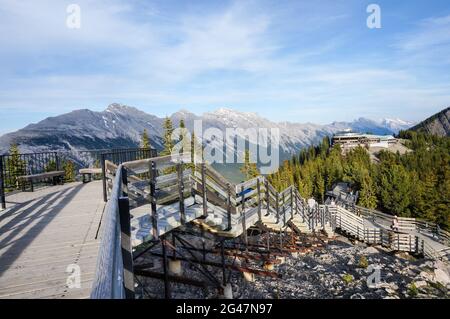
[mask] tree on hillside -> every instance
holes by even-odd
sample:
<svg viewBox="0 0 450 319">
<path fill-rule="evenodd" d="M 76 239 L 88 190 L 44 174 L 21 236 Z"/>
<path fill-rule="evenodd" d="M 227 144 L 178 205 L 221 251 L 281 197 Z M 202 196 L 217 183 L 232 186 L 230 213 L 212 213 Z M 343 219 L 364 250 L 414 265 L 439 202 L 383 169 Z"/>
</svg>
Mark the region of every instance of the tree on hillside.
<svg viewBox="0 0 450 319">
<path fill-rule="evenodd" d="M 396 164 L 394 166 L 382 168 L 379 182 L 380 188 L 380 194 L 381 204 L 385 211 L 395 215 L 406 217 L 410 217 L 410 210 L 408 209 L 411 202 L 411 192 L 412 188 L 410 175 L 406 171 L 403 166 Z"/>
<path fill-rule="evenodd" d="M 378 201 L 376 196 L 377 194 L 377 190 L 374 183 L 372 178 L 367 170 L 362 174 L 361 183 L 361 185 L 359 195 L 358 204 L 364 207 L 371 209 L 375 209 L 377 206 Z"/>
<path fill-rule="evenodd" d="M 17 179 L 18 176 L 26 175 L 26 162 L 21 159 L 20 152 L 17 144 L 14 143 L 10 145 L 9 154 L 10 155 L 7 159 L 5 166 L 9 172 L 8 176 L 9 180 L 5 183 L 11 185 L 15 185 L 15 187 L 19 188 L 19 183 Z"/>
<path fill-rule="evenodd" d="M 68 160 L 63 163 L 63 168 L 65 173 L 65 177 L 64 177 L 66 182 L 74 182 L 76 173 L 75 172 L 75 167 L 74 163 L 70 160 Z"/>
<path fill-rule="evenodd" d="M 191 144 L 191 138 L 190 138 L 183 119 L 181 119 L 179 123 L 179 127 L 181 130 L 181 132 L 179 136 L 179 143 L 183 143 L 181 144 L 182 150 L 181 148 L 181 153 L 187 153 L 191 152 L 192 155 Z"/>
<path fill-rule="evenodd" d="M 146 129 L 144 127 L 143 135 L 142 133 L 141 140 L 141 147 L 144 149 L 150 149 L 151 147 L 151 145 L 148 134 Z"/>
<path fill-rule="evenodd" d="M 163 124 L 163 131 L 164 129 L 163 138 L 163 144 L 164 148 L 162 152 L 161 151 L 161 155 L 171 155 L 172 153 L 173 147 L 172 134 L 174 129 L 173 128 L 172 122 L 170 118 L 166 117 Z"/>
<path fill-rule="evenodd" d="M 249 150 L 245 150 L 244 157 L 244 163 L 241 168 L 240 170 L 244 175 L 246 179 L 247 180 L 248 180 L 257 176 L 260 175 L 259 171 L 257 167 L 256 163 L 250 163 L 250 154 Z"/>
</svg>

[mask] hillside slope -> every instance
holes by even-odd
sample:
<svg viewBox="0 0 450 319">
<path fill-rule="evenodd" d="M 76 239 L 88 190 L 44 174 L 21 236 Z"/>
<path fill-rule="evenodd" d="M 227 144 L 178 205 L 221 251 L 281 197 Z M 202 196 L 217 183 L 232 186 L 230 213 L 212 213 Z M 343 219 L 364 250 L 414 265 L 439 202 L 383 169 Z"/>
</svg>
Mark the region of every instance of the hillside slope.
<svg viewBox="0 0 450 319">
<path fill-rule="evenodd" d="M 425 120 L 421 122 L 415 126 L 411 128 L 411 130 L 435 135 L 443 137 L 444 136 L 450 136 L 450 107 L 447 108 Z"/>
</svg>

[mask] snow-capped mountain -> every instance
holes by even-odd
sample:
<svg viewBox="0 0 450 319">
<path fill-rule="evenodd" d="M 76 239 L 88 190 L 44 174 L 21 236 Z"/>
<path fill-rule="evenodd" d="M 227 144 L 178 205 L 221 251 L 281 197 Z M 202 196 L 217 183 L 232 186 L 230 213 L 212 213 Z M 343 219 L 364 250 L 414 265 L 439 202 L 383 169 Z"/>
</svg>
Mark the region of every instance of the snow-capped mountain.
<svg viewBox="0 0 450 319">
<path fill-rule="evenodd" d="M 410 128 L 416 124 L 415 122 L 406 121 L 399 119 L 393 119 L 385 118 L 387 119 L 382 119 L 380 122 L 381 125 L 395 133 L 405 129 Z"/>
<path fill-rule="evenodd" d="M 7 152 L 10 144 L 14 142 L 18 144 L 22 152 L 32 152 L 50 150 L 70 150 L 133 147 L 138 146 L 143 130 L 148 129 L 152 145 L 157 149 L 162 149 L 162 124 L 164 119 L 144 112 L 136 108 L 115 103 L 108 106 L 104 111 L 96 112 L 86 109 L 77 110 L 55 117 L 50 117 L 38 123 L 29 125 L 15 132 L 0 137 L 0 153 Z M 322 125 L 307 123 L 273 122 L 254 113 L 236 111 L 228 108 L 221 108 L 213 112 L 209 112 L 199 116 L 185 110 L 181 110 L 171 115 L 175 128 L 183 118 L 187 128 L 192 132 L 195 120 L 202 120 L 203 131 L 213 126 L 224 132 L 227 127 L 248 129 L 249 128 L 278 128 L 280 132 L 280 151 L 287 156 L 296 152 L 303 147 L 319 142 L 325 136 L 346 129 L 377 134 L 391 134 L 396 133 L 401 129 L 409 128 L 413 123 L 399 120 L 388 120 L 376 121 L 360 118 L 352 122 L 336 122 L 326 125 Z"/>
</svg>

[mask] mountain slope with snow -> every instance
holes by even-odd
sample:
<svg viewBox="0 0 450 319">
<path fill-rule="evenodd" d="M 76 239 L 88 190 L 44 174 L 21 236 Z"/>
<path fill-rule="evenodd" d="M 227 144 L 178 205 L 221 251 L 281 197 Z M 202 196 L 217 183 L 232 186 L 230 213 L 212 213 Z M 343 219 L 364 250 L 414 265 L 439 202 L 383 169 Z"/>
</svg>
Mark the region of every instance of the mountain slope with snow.
<svg viewBox="0 0 450 319">
<path fill-rule="evenodd" d="M 71 150 L 133 147 L 138 146 L 143 130 L 147 129 L 153 146 L 158 149 L 162 149 L 162 124 L 164 119 L 147 113 L 130 106 L 114 103 L 107 107 L 104 111 L 96 112 L 86 109 L 77 110 L 55 117 L 50 117 L 38 123 L 29 125 L 15 132 L 0 137 L 0 153 L 7 152 L 10 143 L 18 143 L 22 152 L 31 152 L 51 150 Z M 236 111 L 228 108 L 221 108 L 213 112 L 209 112 L 199 116 L 185 110 L 181 110 L 171 115 L 175 128 L 183 118 L 187 128 L 192 132 L 195 120 L 202 120 L 203 130 L 214 127 L 224 132 L 227 127 L 248 129 L 249 128 L 278 128 L 280 132 L 280 150 L 284 155 L 293 154 L 303 147 L 318 143 L 323 137 L 345 129 L 376 134 L 391 134 L 396 133 L 401 129 L 409 128 L 412 124 L 401 120 L 384 120 L 378 122 L 364 118 L 360 118 L 352 122 L 336 122 L 326 125 L 322 125 L 307 123 L 273 122 L 254 113 Z"/>
</svg>

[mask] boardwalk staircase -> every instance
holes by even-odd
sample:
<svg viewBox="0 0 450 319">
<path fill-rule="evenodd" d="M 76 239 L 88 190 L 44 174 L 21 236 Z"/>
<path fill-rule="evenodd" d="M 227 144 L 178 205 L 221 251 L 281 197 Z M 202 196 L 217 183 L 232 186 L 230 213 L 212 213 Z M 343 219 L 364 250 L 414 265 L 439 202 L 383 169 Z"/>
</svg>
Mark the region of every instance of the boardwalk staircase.
<svg viewBox="0 0 450 319">
<path fill-rule="evenodd" d="M 156 241 L 173 231 L 189 224 L 197 226 L 211 234 L 224 238 L 247 237 L 247 233 L 254 228 L 269 230 L 281 233 L 292 232 L 300 234 L 310 234 L 323 233 L 332 238 L 337 230 L 347 236 L 363 242 L 385 246 L 394 250 L 418 253 L 430 258 L 443 258 L 447 253 L 440 250 L 424 234 L 428 232 L 438 236 L 436 240 L 448 246 L 448 233 L 434 229 L 435 225 L 425 225 L 420 222 L 406 219 L 401 219 L 401 228 L 397 233 L 388 228 L 392 219 L 388 215 L 354 206 L 348 207 L 343 203 L 309 206 L 293 185 L 278 193 L 263 175 L 236 185 L 228 181 L 209 165 L 205 163 L 197 164 L 190 164 L 190 154 L 182 154 L 178 156 L 167 156 L 127 162 L 117 166 L 112 163 L 106 162 L 107 186 L 109 199 L 106 210 L 105 235 L 103 236 L 98 268 L 102 270 L 97 277 L 98 288 L 94 289 L 93 296 L 101 294 L 101 286 L 106 279 L 113 286 L 112 278 L 103 278 L 110 272 L 117 271 L 108 259 L 116 260 L 115 256 L 120 254 L 112 243 L 117 243 L 117 238 L 125 238 L 130 241 L 124 245 L 130 250 L 140 245 Z M 128 229 L 120 223 L 128 221 Z M 416 233 L 419 228 L 422 234 Z"/>
</svg>

